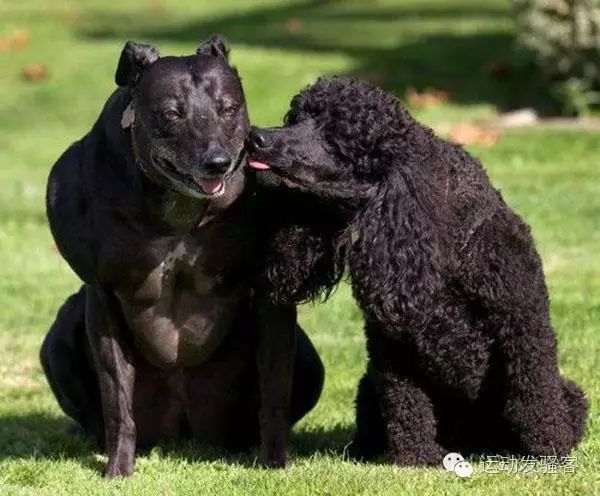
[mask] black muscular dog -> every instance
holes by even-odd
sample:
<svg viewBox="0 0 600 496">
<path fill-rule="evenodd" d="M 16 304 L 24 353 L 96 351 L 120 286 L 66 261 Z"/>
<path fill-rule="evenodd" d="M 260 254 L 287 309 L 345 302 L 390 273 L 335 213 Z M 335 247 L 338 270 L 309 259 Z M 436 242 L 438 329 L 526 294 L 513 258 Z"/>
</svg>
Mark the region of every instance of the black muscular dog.
<svg viewBox="0 0 600 496">
<path fill-rule="evenodd" d="M 323 79 L 294 97 L 284 127 L 255 130 L 250 138 L 251 166 L 264 171 L 258 177 L 265 184 L 284 186 L 269 193 L 280 204 L 267 213 L 273 222 L 271 266 L 266 275 L 278 300 L 292 302 L 327 291 L 339 281 L 347 256 L 353 292 L 365 316 L 369 366 L 359 388 L 357 400 L 357 432 L 353 451 L 368 458 L 387 450 L 396 464 L 439 464 L 447 451 L 515 451 L 528 455 L 567 455 L 583 436 L 588 404 L 579 387 L 559 374 L 555 335 L 549 319 L 548 299 L 542 266 L 527 225 L 505 204 L 499 192 L 492 187 L 481 164 L 460 147 L 441 140 L 413 119 L 397 99 L 365 83 L 342 79 Z"/>
<path fill-rule="evenodd" d="M 85 428 L 108 452 L 107 477 L 132 474 L 136 444 L 148 446 L 159 440 L 189 437 L 242 450 L 261 440 L 260 461 L 268 466 L 283 466 L 288 428 L 314 406 L 322 388 L 323 370 L 319 357 L 304 333 L 296 328 L 295 306 L 272 306 L 252 290 L 260 255 L 252 196 L 245 186 L 243 144 L 250 127 L 239 77 L 227 61 L 227 47 L 217 36 L 199 47 L 197 55 L 161 58 L 153 47 L 129 42 L 124 47 L 116 73 L 117 90 L 111 95 L 93 129 L 64 153 L 53 168 L 48 181 L 47 210 L 51 228 L 60 252 L 86 285 L 63 305 L 42 347 L 41 360 L 49 382 L 63 410 Z"/>
</svg>

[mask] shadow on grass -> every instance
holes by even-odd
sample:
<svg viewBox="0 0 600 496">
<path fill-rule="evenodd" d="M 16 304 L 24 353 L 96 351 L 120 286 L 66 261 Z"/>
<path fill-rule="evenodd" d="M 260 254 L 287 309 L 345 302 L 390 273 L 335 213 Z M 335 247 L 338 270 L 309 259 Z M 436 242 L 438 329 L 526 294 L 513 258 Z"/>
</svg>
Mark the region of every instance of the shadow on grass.
<svg viewBox="0 0 600 496">
<path fill-rule="evenodd" d="M 339 457 L 346 457 L 346 448 L 353 439 L 354 427 L 336 425 L 335 427 L 326 429 L 324 428 L 315 428 L 304 430 L 299 430 L 293 433 L 292 440 L 292 450 L 294 454 L 303 457 L 311 456 L 318 452 L 330 454 Z"/>
<path fill-rule="evenodd" d="M 102 464 L 94 455 L 92 444 L 82 436 L 75 434 L 75 424 L 65 417 L 56 417 L 40 413 L 31 413 L 23 415 L 4 415 L 0 417 L 0 460 L 29 458 L 52 459 L 76 459 L 84 467 L 98 471 L 102 471 Z"/>
<path fill-rule="evenodd" d="M 455 103 L 488 103 L 500 108 L 510 108 L 528 102 L 537 95 L 539 88 L 528 67 L 510 62 L 514 57 L 507 10 L 498 5 L 450 3 L 444 5 L 434 2 L 415 3 L 401 2 L 392 7 L 365 7 L 365 2 L 357 3 L 338 0 L 310 0 L 256 9 L 248 12 L 209 19 L 192 13 L 184 19 L 175 15 L 162 14 L 157 20 L 149 13 L 116 16 L 102 13 L 79 26 L 79 34 L 87 38 L 124 40 L 132 38 L 154 42 L 172 42 L 195 43 L 213 33 L 221 33 L 234 45 L 247 45 L 274 49 L 311 51 L 321 53 L 340 53 L 352 58 L 355 62 L 351 75 L 365 79 L 403 96 L 407 89 L 413 87 L 420 89 L 431 86 L 448 91 Z"/>
<path fill-rule="evenodd" d="M 104 470 L 104 462 L 96 456 L 99 452 L 95 445 L 79 430 L 76 424 L 66 417 L 56 417 L 40 413 L 31 413 L 24 415 L 5 415 L 0 417 L 0 461 L 14 459 L 49 459 L 53 460 L 68 459 L 76 460 L 84 467 L 100 473 Z M 138 454 L 143 456 L 149 452 L 158 453 L 169 459 L 183 459 L 193 463 L 212 462 L 216 461 L 240 465 L 248 468 L 257 466 L 255 450 L 235 454 L 197 441 L 187 441 L 163 443 L 149 450 L 138 450 Z M 352 431 L 349 427 L 336 426 L 331 429 L 300 430 L 293 433 L 290 449 L 293 456 L 308 457 L 318 452 L 342 456 L 346 445 L 351 441 Z"/>
<path fill-rule="evenodd" d="M 182 459 L 192 463 L 200 463 L 210 461 L 217 461 L 225 463 L 236 464 L 248 468 L 258 468 L 257 455 L 257 448 L 237 453 L 232 453 L 220 448 L 195 441 L 185 441 L 183 442 L 162 444 L 152 449 L 151 452 L 158 452 L 167 458 Z M 330 429 L 321 428 L 308 430 L 300 430 L 293 432 L 290 445 L 291 458 L 307 458 L 319 453 L 339 457 L 345 457 L 345 450 L 352 437 L 352 429 L 348 427 L 336 426 Z"/>
</svg>

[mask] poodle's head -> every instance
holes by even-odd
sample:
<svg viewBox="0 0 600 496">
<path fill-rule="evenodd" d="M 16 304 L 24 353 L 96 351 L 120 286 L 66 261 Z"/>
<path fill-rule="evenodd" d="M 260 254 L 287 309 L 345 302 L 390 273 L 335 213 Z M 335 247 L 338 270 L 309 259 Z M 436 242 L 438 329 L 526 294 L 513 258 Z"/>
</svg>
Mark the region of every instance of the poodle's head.
<svg viewBox="0 0 600 496">
<path fill-rule="evenodd" d="M 364 82 L 343 78 L 333 78 L 319 80 L 293 98 L 283 127 L 254 129 L 249 138 L 247 146 L 250 154 L 250 166 L 258 170 L 258 182 L 299 189 L 318 196 L 333 197 L 338 199 L 368 197 L 387 177 L 401 151 L 402 139 L 409 117 L 407 111 L 396 98 Z"/>
</svg>

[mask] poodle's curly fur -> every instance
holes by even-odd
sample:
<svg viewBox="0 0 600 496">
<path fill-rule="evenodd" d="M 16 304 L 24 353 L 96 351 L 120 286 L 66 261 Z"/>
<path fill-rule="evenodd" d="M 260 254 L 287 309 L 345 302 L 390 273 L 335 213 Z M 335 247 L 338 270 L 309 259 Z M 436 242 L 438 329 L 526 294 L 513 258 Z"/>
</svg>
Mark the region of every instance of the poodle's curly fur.
<svg viewBox="0 0 600 496">
<path fill-rule="evenodd" d="M 364 314 L 369 361 L 356 398 L 357 432 L 352 448 L 359 457 L 368 458 L 387 452 L 396 464 L 439 464 L 446 452 L 510 452 L 528 455 L 567 455 L 583 436 L 588 406 L 582 390 L 559 374 L 555 333 L 550 322 L 548 297 L 541 261 L 527 225 L 505 203 L 499 191 L 493 188 L 480 162 L 460 147 L 436 137 L 431 130 L 417 123 L 396 98 L 363 82 L 334 77 L 317 81 L 294 98 L 283 128 L 262 129 L 262 147 L 250 153 L 272 166 L 269 172 L 257 174 L 260 183 L 288 187 L 266 188 L 263 197 L 272 234 L 266 278 L 275 299 L 295 302 L 328 293 L 341 278 L 347 262 L 354 295 Z"/>
</svg>

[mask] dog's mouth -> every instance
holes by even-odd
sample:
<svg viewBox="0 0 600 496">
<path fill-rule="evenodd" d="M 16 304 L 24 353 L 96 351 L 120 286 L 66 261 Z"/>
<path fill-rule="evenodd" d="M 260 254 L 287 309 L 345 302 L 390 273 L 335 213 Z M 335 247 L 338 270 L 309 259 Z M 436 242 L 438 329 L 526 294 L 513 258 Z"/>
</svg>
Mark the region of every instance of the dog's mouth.
<svg viewBox="0 0 600 496">
<path fill-rule="evenodd" d="M 208 196 L 215 196 L 223 194 L 225 189 L 225 185 L 224 178 L 217 178 L 215 179 L 198 179 L 197 181 L 201 188 L 204 194 Z"/>
<path fill-rule="evenodd" d="M 178 170 L 168 159 L 156 157 L 152 158 L 152 167 L 169 182 L 174 190 L 191 197 L 202 199 L 212 199 L 220 197 L 225 193 L 228 180 L 231 176 L 238 168 L 246 156 L 245 150 L 242 150 L 232 167 L 223 175 L 207 178 L 184 173 Z"/>
<path fill-rule="evenodd" d="M 162 159 L 153 159 L 154 168 L 159 172 L 170 182 L 174 189 L 188 196 L 203 199 L 209 199 L 218 197 L 224 194 L 225 190 L 226 175 L 213 178 L 195 178 L 189 174 L 182 173 L 176 169 L 174 165 L 169 161 L 161 158 Z"/>
<path fill-rule="evenodd" d="M 308 189 L 309 185 L 301 178 L 296 176 L 293 172 L 293 168 L 285 166 L 279 167 L 275 161 L 264 159 L 257 159 L 250 157 L 246 166 L 256 172 L 259 183 L 268 186 L 282 185 L 288 188 L 304 190 Z"/>
</svg>

